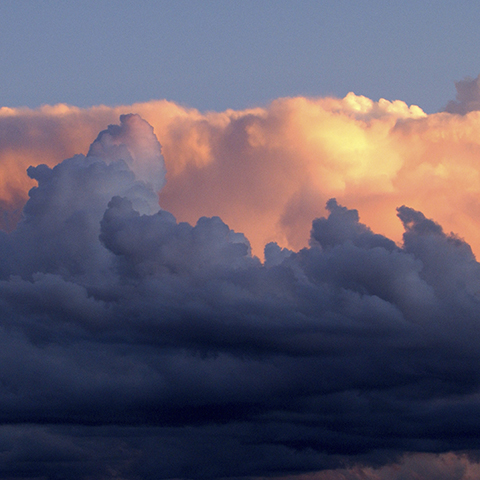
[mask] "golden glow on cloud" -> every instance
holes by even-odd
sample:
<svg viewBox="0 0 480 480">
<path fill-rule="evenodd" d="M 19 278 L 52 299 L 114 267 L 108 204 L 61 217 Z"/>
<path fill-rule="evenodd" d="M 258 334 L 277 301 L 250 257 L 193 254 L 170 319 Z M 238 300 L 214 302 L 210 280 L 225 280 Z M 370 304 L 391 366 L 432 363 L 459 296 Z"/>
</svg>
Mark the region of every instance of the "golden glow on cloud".
<svg viewBox="0 0 480 480">
<path fill-rule="evenodd" d="M 220 216 L 231 228 L 245 233 L 253 245 L 254 253 L 261 256 L 265 243 L 271 241 L 296 249 L 307 244 L 312 219 L 325 214 L 324 205 L 329 198 L 336 197 L 339 203 L 358 209 L 362 221 L 376 231 L 401 241 L 402 228 L 395 215 L 395 208 L 403 204 L 418 210 L 463 237 L 480 253 L 480 113 L 474 111 L 463 116 L 447 113 L 426 115 L 419 107 L 382 99 L 377 102 L 350 93 L 344 98 L 280 98 L 266 107 L 247 110 L 203 113 L 166 101 L 156 101 L 112 108 L 103 106 L 83 109 L 66 105 L 46 106 L 36 110 L 0 108 L 0 201 L 4 210 L 18 209 L 27 197 L 28 191 L 35 183 L 24 174 L 27 166 L 45 163 L 51 166 L 77 153 L 85 153 L 99 131 L 118 121 L 119 114 L 137 112 L 152 125 L 161 145 L 167 169 L 167 184 L 160 194 L 160 205 L 181 220 L 195 222 L 201 216 Z"/>
</svg>

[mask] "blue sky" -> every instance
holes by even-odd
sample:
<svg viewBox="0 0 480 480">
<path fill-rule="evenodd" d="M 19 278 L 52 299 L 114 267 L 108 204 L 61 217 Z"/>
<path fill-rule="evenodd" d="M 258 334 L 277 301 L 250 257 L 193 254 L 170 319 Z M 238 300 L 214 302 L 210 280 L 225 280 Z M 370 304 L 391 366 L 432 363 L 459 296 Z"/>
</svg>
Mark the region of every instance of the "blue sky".
<svg viewBox="0 0 480 480">
<path fill-rule="evenodd" d="M 5 1 L 0 4 L 1 81 L 0 102 L 1 106 L 37 106 L 62 102 L 84 107 L 99 104 L 116 105 L 164 98 L 203 110 L 239 109 L 264 104 L 278 97 L 299 95 L 316 96 L 334 95 L 342 97 L 350 91 L 373 98 L 401 99 L 410 104 L 417 104 L 430 113 L 440 110 L 455 94 L 454 82 L 467 76 L 476 77 L 480 71 L 480 31 L 478 27 L 480 5 L 473 1 L 454 2 L 310 1 L 178 1 L 95 1 L 67 2 Z"/>
</svg>

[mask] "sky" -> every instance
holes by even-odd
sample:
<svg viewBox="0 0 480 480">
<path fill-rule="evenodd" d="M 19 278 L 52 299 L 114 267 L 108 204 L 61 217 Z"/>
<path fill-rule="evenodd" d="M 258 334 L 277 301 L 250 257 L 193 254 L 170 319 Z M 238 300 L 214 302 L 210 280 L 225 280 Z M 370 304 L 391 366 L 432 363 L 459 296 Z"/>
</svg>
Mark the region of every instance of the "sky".
<svg viewBox="0 0 480 480">
<path fill-rule="evenodd" d="M 476 2 L 101 2 L 4 2 L 0 6 L 1 75 L 0 113 L 0 479 L 69 478 L 83 480 L 123 479 L 350 480 L 472 480 L 480 477 L 480 263 L 480 81 Z"/>
<path fill-rule="evenodd" d="M 409 104 L 416 104 L 429 113 L 438 112 L 455 93 L 452 81 L 478 75 L 480 33 L 477 27 L 479 4 L 473 1 L 413 1 L 393 2 L 371 1 L 233 1 L 229 0 L 189 1 L 96 1 L 84 0 L 77 2 L 6 0 L 0 6 L 1 81 L 0 104 L 11 107 L 64 103 L 85 107 L 101 104 L 124 105 L 156 99 L 166 99 L 201 110 L 242 109 L 265 104 L 279 97 L 292 96 L 344 96 L 350 91 L 374 99 L 402 100 Z"/>
</svg>

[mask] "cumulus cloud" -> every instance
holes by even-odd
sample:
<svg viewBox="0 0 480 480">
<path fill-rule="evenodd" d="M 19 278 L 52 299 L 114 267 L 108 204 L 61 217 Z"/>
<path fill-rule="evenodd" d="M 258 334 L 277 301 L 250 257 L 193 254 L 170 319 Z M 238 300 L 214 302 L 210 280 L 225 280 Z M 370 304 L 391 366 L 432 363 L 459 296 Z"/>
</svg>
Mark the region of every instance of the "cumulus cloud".
<svg viewBox="0 0 480 480">
<path fill-rule="evenodd" d="M 85 155 L 78 154 L 54 166 L 38 165 L 27 172 L 38 185 L 30 190 L 21 221 L 13 231 L 0 235 L 0 348 L 3 366 L 0 370 L 0 471 L 4 478 L 207 478 L 281 476 L 317 471 L 332 478 L 383 478 L 393 462 L 415 471 L 417 455 L 472 451 L 478 448 L 480 371 L 480 266 L 467 242 L 410 206 L 399 206 L 397 223 L 404 227 L 403 242 L 393 241 L 361 222 L 359 213 L 333 198 L 326 200 L 326 215 L 313 221 L 307 246 L 290 250 L 272 241 L 265 246 L 265 263 L 253 254 L 248 237 L 217 216 L 198 217 L 194 225 L 177 219 L 158 202 L 156 188 L 165 182 L 164 165 L 154 130 L 137 115 L 125 115 L 119 124 L 102 131 Z M 403 134 L 419 112 L 389 103 L 378 106 L 353 96 L 336 103 L 354 102 L 356 122 L 363 122 L 371 108 L 376 111 L 370 122 L 399 109 L 406 123 L 391 125 Z M 235 152 L 249 150 L 241 133 L 258 127 L 258 112 L 216 125 L 227 130 Z M 228 170 L 263 173 L 251 156 L 238 168 L 235 154 L 210 171 L 214 178 Z M 458 456 L 442 456 L 456 465 L 468 465 Z M 289 185 L 289 176 L 275 172 L 282 186 Z M 292 167 L 278 148 L 278 162 Z M 352 166 L 342 158 L 346 178 Z M 226 181 L 235 198 L 234 179 Z M 472 453 L 468 469 L 476 469 Z M 187 114 L 176 122 L 192 121 Z M 184 173 L 193 167 L 187 158 Z M 207 169 L 217 161 L 205 159 Z M 326 175 L 338 175 L 324 166 Z M 254 136 L 261 143 L 261 128 Z M 228 155 L 227 142 L 220 149 Z"/>
<path fill-rule="evenodd" d="M 451 113 L 464 115 L 470 112 L 480 110 L 480 75 L 473 79 L 468 77 L 455 83 L 456 91 L 457 89 L 456 99 L 448 102 L 445 108 L 445 111 Z"/>
<path fill-rule="evenodd" d="M 476 253 L 480 252 L 480 184 L 477 158 L 480 153 L 480 118 L 475 112 L 465 115 L 442 113 L 427 115 L 418 107 L 406 105 L 403 101 L 372 100 L 350 92 L 345 98 L 281 98 L 264 107 L 240 111 L 210 112 L 202 113 L 164 100 L 126 106 L 83 109 L 63 105 L 33 109 L 0 109 L 0 206 L 2 210 L 0 221 L 5 229 L 13 229 L 21 215 L 22 208 L 35 181 L 24 174 L 29 165 L 45 164 L 52 168 L 61 161 L 79 153 L 88 154 L 92 139 L 126 112 L 138 113 L 151 125 L 161 145 L 168 180 L 160 192 L 160 204 L 179 220 L 194 225 L 201 216 L 219 216 L 231 229 L 244 233 L 249 240 L 253 253 L 262 258 L 264 245 L 273 241 L 283 248 L 297 250 L 308 245 L 311 220 L 326 213 L 324 207 L 330 198 L 336 198 L 340 204 L 356 206 L 365 222 L 375 231 L 399 243 L 402 239 L 402 225 L 390 214 L 400 205 L 408 205 L 441 223 L 447 232 L 460 232 Z M 135 131 L 136 145 L 130 144 L 130 154 L 123 159 L 140 180 L 160 182 L 151 188 L 157 191 L 165 178 L 159 158 L 159 148 L 145 127 L 144 133 Z M 126 143 L 129 133 L 117 133 L 120 126 L 107 129 L 93 149 L 117 148 L 116 142 Z M 150 159 L 142 162 L 134 161 L 137 155 Z"/>
<path fill-rule="evenodd" d="M 134 172 L 137 179 L 151 186 L 155 192 L 161 190 L 165 183 L 165 166 L 160 145 L 151 126 L 137 115 L 120 115 L 120 125 L 109 125 L 108 129 L 101 132 L 91 145 L 87 156 L 102 159 L 107 163 L 121 159 L 126 162 L 130 169 Z"/>
</svg>

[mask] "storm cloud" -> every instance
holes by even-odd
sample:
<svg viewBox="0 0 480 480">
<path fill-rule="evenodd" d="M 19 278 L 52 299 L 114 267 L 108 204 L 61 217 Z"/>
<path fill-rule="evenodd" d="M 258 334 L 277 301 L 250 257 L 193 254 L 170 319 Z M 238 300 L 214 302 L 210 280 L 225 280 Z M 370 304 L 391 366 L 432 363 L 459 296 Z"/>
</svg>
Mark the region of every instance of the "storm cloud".
<svg viewBox="0 0 480 480">
<path fill-rule="evenodd" d="M 100 133 L 85 155 L 78 154 L 54 166 L 38 165 L 28 169 L 28 176 L 35 182 L 16 228 L 0 236 L 0 350 L 3 362 L 0 371 L 0 471 L 3 478 L 205 478 L 283 476 L 323 470 L 326 477 L 342 470 L 345 475 L 368 474 L 396 462 L 412 463 L 426 453 L 466 452 L 474 463 L 480 425 L 480 268 L 469 244 L 417 210 L 404 205 L 397 208 L 397 220 L 404 230 L 401 244 L 375 232 L 360 221 L 359 212 L 331 197 L 326 203 L 326 215 L 312 220 L 308 247 L 294 250 L 272 242 L 265 246 L 264 261 L 254 255 L 247 235 L 233 229 L 220 216 L 201 217 L 193 224 L 178 220 L 158 203 L 157 189 L 165 183 L 165 165 L 154 130 L 138 115 L 129 114 Z M 190 194 L 187 189 L 178 191 L 179 199 Z"/>
</svg>

